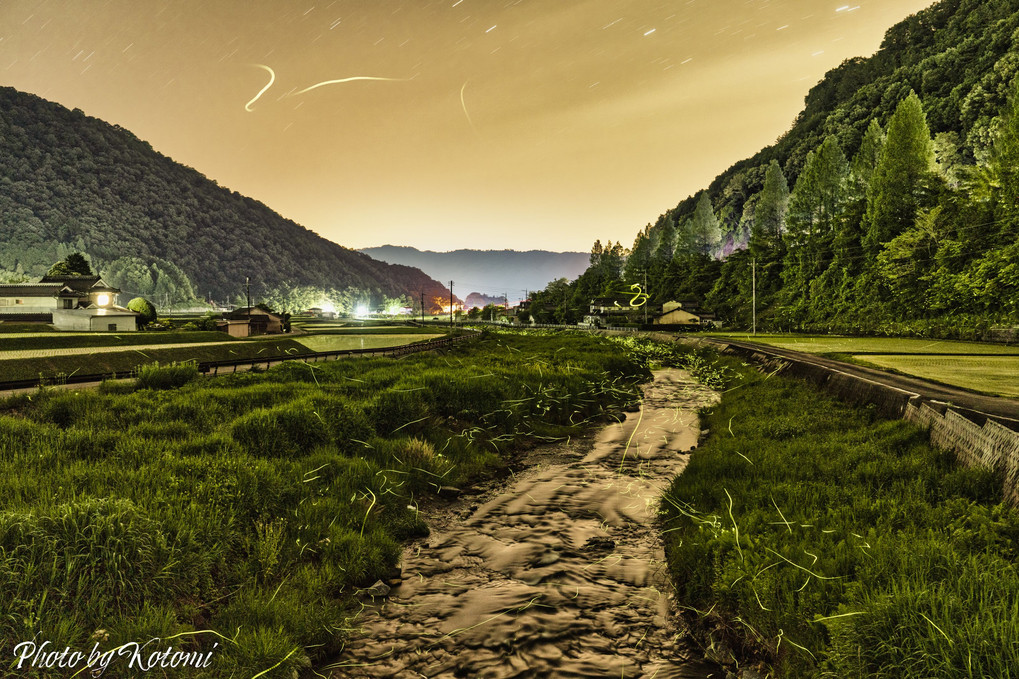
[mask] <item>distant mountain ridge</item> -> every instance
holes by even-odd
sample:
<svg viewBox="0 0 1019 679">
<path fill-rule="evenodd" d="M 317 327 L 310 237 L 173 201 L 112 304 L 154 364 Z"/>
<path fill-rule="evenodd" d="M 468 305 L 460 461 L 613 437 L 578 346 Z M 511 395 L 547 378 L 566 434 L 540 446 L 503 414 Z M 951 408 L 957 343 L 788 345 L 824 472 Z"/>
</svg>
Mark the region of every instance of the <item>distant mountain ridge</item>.
<svg viewBox="0 0 1019 679">
<path fill-rule="evenodd" d="M 403 295 L 448 298 L 448 289 L 417 270 L 383 263 L 326 239 L 280 215 L 258 201 L 221 187 L 195 170 L 173 161 L 124 129 L 13 88 L 0 87 L 0 275 L 35 277 L 73 250 L 85 252 L 107 281 L 130 292 L 167 300 L 242 298 L 246 277 L 250 277 L 252 298 L 295 308 L 323 302 L 375 304 Z"/>
<path fill-rule="evenodd" d="M 452 280 L 458 296 L 463 297 L 472 292 L 501 298 L 506 294 L 511 302 L 523 298 L 526 292 L 543 289 L 549 282 L 560 278 L 575 279 L 586 270 L 590 262 L 590 254 L 582 252 L 553 252 L 541 250 L 518 251 L 514 250 L 484 250 L 462 249 L 446 252 L 422 251 L 412 247 L 385 245 L 379 247 L 363 248 L 359 251 L 384 262 L 416 267 L 445 284 Z"/>
</svg>

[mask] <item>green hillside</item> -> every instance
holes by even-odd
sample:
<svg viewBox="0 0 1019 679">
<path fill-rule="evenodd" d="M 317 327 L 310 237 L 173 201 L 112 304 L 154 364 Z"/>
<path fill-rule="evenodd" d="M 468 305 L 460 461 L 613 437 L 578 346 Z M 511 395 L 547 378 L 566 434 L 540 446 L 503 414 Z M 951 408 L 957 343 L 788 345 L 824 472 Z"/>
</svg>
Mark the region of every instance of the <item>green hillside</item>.
<svg viewBox="0 0 1019 679">
<path fill-rule="evenodd" d="M 811 89 L 793 126 L 773 145 L 725 170 L 703 191 L 680 202 L 642 230 L 627 252 L 618 244 L 598 248 L 593 265 L 570 290 L 552 289 L 546 296 L 562 320 L 575 320 L 590 296 L 642 281 L 646 270 L 652 303 L 694 296 L 733 324 L 750 325 L 753 268 L 756 263 L 759 322 L 775 328 L 977 336 L 988 324 L 1016 322 L 1019 311 L 1019 272 L 1017 258 L 1019 175 L 1019 120 L 1010 96 L 1019 66 L 1019 0 L 944 0 L 890 28 L 875 56 L 847 60 Z"/>
<path fill-rule="evenodd" d="M 389 265 L 338 245 L 281 216 L 259 202 L 217 185 L 205 176 L 162 155 L 124 129 L 11 88 L 0 88 L 0 280 L 37 276 L 71 251 L 85 251 L 107 280 L 129 292 L 168 301 L 212 298 L 219 300 L 243 295 L 245 276 L 252 278 L 252 294 L 282 306 L 315 305 L 326 294 L 339 306 L 354 300 L 382 303 L 384 297 L 412 296 L 449 297 L 446 288 L 414 268 Z"/>
</svg>

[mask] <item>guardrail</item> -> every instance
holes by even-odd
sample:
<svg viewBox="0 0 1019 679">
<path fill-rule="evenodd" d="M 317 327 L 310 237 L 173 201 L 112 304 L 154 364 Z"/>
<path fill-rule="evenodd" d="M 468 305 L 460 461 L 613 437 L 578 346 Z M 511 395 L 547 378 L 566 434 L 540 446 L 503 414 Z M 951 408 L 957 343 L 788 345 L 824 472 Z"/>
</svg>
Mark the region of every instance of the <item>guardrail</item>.
<svg viewBox="0 0 1019 679">
<path fill-rule="evenodd" d="M 287 361 L 320 362 L 355 356 L 391 356 L 395 357 L 437 349 L 477 338 L 482 333 L 475 331 L 467 331 L 461 335 L 394 347 L 342 350 L 323 352 L 314 352 L 291 356 L 270 356 L 265 358 L 198 362 L 197 366 L 200 373 L 216 376 L 220 373 L 238 372 L 238 369 L 267 368 Z M 80 384 L 101 382 L 110 379 L 126 378 L 136 376 L 134 371 L 128 373 L 109 373 L 75 374 L 52 378 L 5 381 L 0 381 L 0 391 L 27 389 L 56 384 Z"/>
</svg>

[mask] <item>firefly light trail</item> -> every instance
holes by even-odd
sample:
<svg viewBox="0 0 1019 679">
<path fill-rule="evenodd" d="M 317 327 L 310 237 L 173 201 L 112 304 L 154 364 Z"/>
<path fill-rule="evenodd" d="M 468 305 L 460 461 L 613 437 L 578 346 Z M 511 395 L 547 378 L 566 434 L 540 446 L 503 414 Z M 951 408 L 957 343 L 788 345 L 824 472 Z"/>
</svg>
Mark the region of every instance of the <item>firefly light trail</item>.
<svg viewBox="0 0 1019 679">
<path fill-rule="evenodd" d="M 465 89 L 469 81 L 465 81 L 465 82 L 461 89 L 460 94 L 460 98 L 463 110 L 470 126 L 476 135 L 478 134 L 477 130 L 469 114 L 465 103 L 464 94 Z"/>
<path fill-rule="evenodd" d="M 327 85 L 344 83 L 354 81 L 364 80 L 369 81 L 404 81 L 407 79 L 366 76 L 354 76 L 340 79 L 324 81 L 293 93 L 293 97 Z"/>
<path fill-rule="evenodd" d="M 270 74 L 270 80 L 244 107 L 246 111 L 253 112 L 251 105 L 255 103 L 273 84 L 276 78 L 274 71 L 270 67 L 260 64 L 254 64 L 254 66 L 264 69 Z"/>
</svg>

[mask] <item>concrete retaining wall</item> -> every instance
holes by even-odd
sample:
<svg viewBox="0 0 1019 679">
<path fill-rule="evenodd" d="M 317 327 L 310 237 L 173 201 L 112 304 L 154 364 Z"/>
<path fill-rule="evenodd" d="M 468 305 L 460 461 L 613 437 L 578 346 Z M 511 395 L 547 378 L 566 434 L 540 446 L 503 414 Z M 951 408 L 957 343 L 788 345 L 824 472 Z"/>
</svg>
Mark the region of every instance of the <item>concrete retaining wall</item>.
<svg viewBox="0 0 1019 679">
<path fill-rule="evenodd" d="M 912 403 L 907 405 L 903 418 L 929 430 L 932 445 L 954 452 L 960 462 L 968 466 L 978 466 L 998 469 L 1003 474 L 1005 497 L 1013 504 L 1019 504 L 1019 434 L 991 419 L 987 419 L 982 426 L 948 408 L 942 414 L 926 403 L 918 405 Z"/>
<path fill-rule="evenodd" d="M 979 466 L 997 469 L 1003 474 L 1005 498 L 1014 505 L 1019 505 L 1019 433 L 984 415 L 971 412 L 962 413 L 945 404 L 924 402 L 920 395 L 807 361 L 802 361 L 731 345 L 724 350 L 759 363 L 763 370 L 802 379 L 819 387 L 840 399 L 856 405 L 874 405 L 883 416 L 910 421 L 929 430 L 931 445 L 954 452 L 961 463 L 968 466 Z"/>
</svg>

